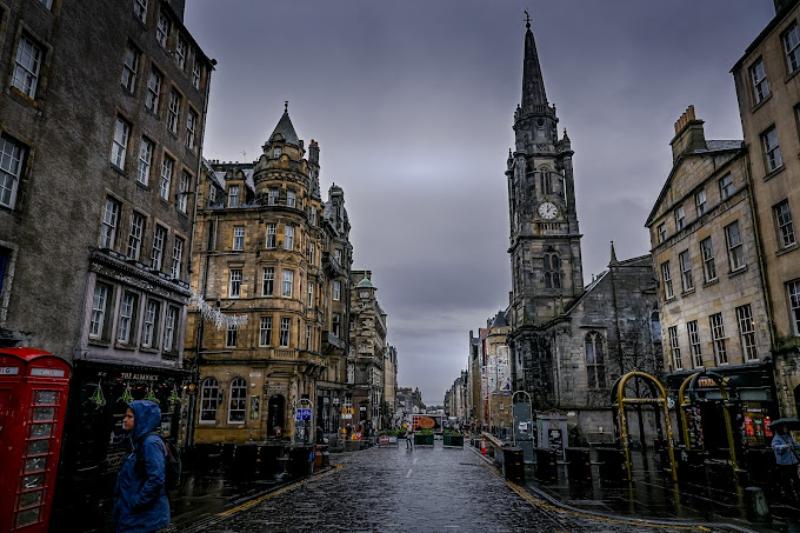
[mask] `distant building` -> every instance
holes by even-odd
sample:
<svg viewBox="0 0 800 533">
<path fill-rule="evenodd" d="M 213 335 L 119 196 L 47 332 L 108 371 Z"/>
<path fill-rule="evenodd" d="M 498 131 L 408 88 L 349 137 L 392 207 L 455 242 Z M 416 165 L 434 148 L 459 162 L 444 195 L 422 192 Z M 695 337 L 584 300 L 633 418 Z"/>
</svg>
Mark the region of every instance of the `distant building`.
<svg viewBox="0 0 800 533">
<path fill-rule="evenodd" d="M 522 99 L 514 114 L 515 149 L 509 152 L 506 172 L 509 195 L 510 241 L 509 249 L 513 284 L 508 316 L 511 327 L 508 343 L 511 348 L 516 390 L 524 390 L 532 395 L 534 409 L 565 418 L 576 438 L 606 440 L 613 425 L 609 390 L 618 376 L 633 369 L 656 371 L 661 368 L 660 340 L 652 335 L 651 318 L 657 307 L 656 285 L 650 255 L 619 262 L 612 250 L 609 269 L 589 286 L 584 288 L 581 254 L 581 239 L 576 206 L 571 141 L 565 132 L 559 135 L 556 108 L 548 102 L 533 35 L 529 23 L 525 36 Z"/>
<path fill-rule="evenodd" d="M 426 407 L 422 400 L 421 394 L 418 388 L 402 387 L 397 388 L 398 406 L 398 410 L 401 412 L 404 419 L 409 421 L 412 414 L 424 413 L 426 411 Z"/>
<path fill-rule="evenodd" d="M 742 140 L 706 140 L 703 122 L 696 117 L 691 105 L 675 124 L 675 136 L 672 141 L 673 166 L 646 222 L 650 235 L 654 265 L 660 278 L 660 316 L 668 385 L 675 396 L 686 377 L 700 370 L 710 370 L 724 377 L 732 390 L 747 391 L 736 407 L 742 420 L 753 430 L 747 441 L 761 445 L 768 443 L 763 417 L 776 414 L 770 364 L 770 334 L 758 251 L 752 192 L 748 178 L 748 163 Z M 690 412 L 695 423 L 705 431 L 694 433 L 693 448 L 715 449 L 727 447 L 720 407 L 715 410 L 706 408 L 716 400 L 708 399 Z"/>
<path fill-rule="evenodd" d="M 454 380 L 453 384 L 445 393 L 444 405 L 445 413 L 449 418 L 455 418 L 459 425 L 465 425 L 468 423 L 467 410 L 467 387 L 468 373 L 462 370 L 459 377 Z"/>
<path fill-rule="evenodd" d="M 510 429 L 512 422 L 511 409 L 512 391 L 512 368 L 509 354 L 508 335 L 511 331 L 504 312 L 500 311 L 493 317 L 488 320 L 482 347 L 485 354 L 485 364 L 482 370 L 482 399 L 484 406 L 484 416 L 483 425 L 498 431 L 502 428 Z"/>
<path fill-rule="evenodd" d="M 382 408 L 385 408 L 383 426 L 388 427 L 395 425 L 397 408 L 397 372 L 398 368 L 397 355 L 397 348 L 389 345 L 386 351 L 384 362 L 383 391 L 383 401 Z"/>
<path fill-rule="evenodd" d="M 468 376 L 466 397 L 467 399 L 466 414 L 470 425 L 475 428 L 480 428 L 483 417 L 483 404 L 481 392 L 481 378 L 482 374 L 481 369 L 483 365 L 480 339 L 474 336 L 472 329 L 469 333 L 468 356 Z"/>
<path fill-rule="evenodd" d="M 800 4 L 795 0 L 775 0 L 776 15 L 747 48 L 732 70 L 737 93 L 744 137 L 744 144 L 749 162 L 749 194 L 755 210 L 754 216 L 763 264 L 769 329 L 763 333 L 763 315 L 754 314 L 756 333 L 771 335 L 776 390 L 782 414 L 788 416 L 800 415 L 800 367 L 797 363 L 800 352 L 800 250 L 795 220 L 800 216 L 800 160 L 796 156 L 800 151 L 797 126 L 800 115 L 800 78 L 797 74 L 800 70 L 800 27 L 798 23 Z M 762 357 L 762 345 L 758 344 L 758 357 Z M 746 242 L 744 246 L 755 246 L 756 242 Z"/>
<path fill-rule="evenodd" d="M 387 331 L 386 314 L 379 305 L 376 294 L 377 290 L 371 280 L 372 272 L 364 270 L 354 270 L 351 274 L 351 316 L 350 337 L 351 351 L 348 357 L 348 381 L 351 385 L 354 413 L 353 424 L 357 426 L 363 423 L 364 429 L 382 429 L 380 406 L 384 398 L 384 367 L 388 346 L 386 342 Z"/>
</svg>

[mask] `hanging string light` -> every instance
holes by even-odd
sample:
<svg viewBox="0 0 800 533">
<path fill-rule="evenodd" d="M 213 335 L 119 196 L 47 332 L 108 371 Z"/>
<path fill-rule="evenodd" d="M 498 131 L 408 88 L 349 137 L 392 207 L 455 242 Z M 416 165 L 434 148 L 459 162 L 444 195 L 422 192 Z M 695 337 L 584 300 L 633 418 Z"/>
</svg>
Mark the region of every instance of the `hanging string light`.
<svg viewBox="0 0 800 533">
<path fill-rule="evenodd" d="M 146 394 L 143 399 L 147 400 L 152 401 L 156 403 L 161 403 L 155 395 L 152 386 L 153 385 L 149 386 Z"/>
<path fill-rule="evenodd" d="M 193 305 L 197 307 L 203 319 L 212 323 L 216 329 L 224 329 L 235 328 L 237 329 L 246 324 L 248 319 L 247 315 L 238 315 L 222 313 L 217 307 L 211 305 L 200 295 L 193 293 L 190 302 Z"/>
<path fill-rule="evenodd" d="M 106 405 L 106 401 L 103 393 L 100 379 L 98 379 L 98 382 L 94 391 L 92 395 L 90 396 L 89 401 L 93 402 L 97 408 L 102 407 Z"/>
<path fill-rule="evenodd" d="M 174 407 L 176 403 L 180 402 L 180 397 L 178 393 L 177 386 L 178 385 L 173 385 L 172 391 L 168 399 L 171 408 L 175 408 Z"/>
<path fill-rule="evenodd" d="M 130 384 L 126 384 L 126 386 L 121 397 L 120 397 L 118 401 L 121 401 L 125 404 L 130 404 L 134 399 L 133 395 L 132 394 Z"/>
</svg>

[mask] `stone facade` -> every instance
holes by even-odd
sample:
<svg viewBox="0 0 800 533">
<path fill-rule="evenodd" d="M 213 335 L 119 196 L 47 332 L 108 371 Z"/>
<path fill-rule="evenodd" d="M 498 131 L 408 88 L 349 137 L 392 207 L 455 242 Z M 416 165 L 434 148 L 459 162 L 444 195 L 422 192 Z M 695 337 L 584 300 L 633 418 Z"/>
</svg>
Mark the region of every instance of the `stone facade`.
<svg viewBox="0 0 800 533">
<path fill-rule="evenodd" d="M 467 374 L 468 372 L 467 391 L 467 416 L 469 424 L 475 428 L 479 428 L 483 417 L 483 403 L 481 399 L 481 372 L 482 360 L 480 340 L 470 329 L 468 349 L 469 347 Z"/>
<path fill-rule="evenodd" d="M 411 422 L 411 415 L 413 414 L 426 412 L 426 406 L 422 400 L 421 394 L 418 388 L 404 387 L 397 388 L 398 410 L 402 414 L 402 418 L 410 424 Z"/>
<path fill-rule="evenodd" d="M 764 270 L 769 321 L 769 333 L 772 337 L 775 377 L 781 411 L 784 416 L 796 416 L 800 411 L 800 301 L 800 255 L 795 221 L 800 213 L 800 187 L 796 184 L 800 173 L 800 160 L 795 156 L 800 150 L 800 140 L 797 133 L 798 107 L 800 100 L 800 79 L 797 75 L 800 64 L 800 52 L 792 45 L 799 38 L 800 6 L 796 0 L 776 1 L 776 15 L 749 46 L 732 70 L 738 98 L 746 151 L 749 161 L 749 176 Z"/>
<path fill-rule="evenodd" d="M 340 406 L 345 405 L 345 360 L 348 352 L 349 274 L 353 256 L 342 188 L 332 186 L 324 203 L 319 188 L 319 145 L 312 139 L 307 152 L 285 110 L 257 160 L 251 163 L 211 162 L 206 166 L 201 186 L 194 243 L 192 289 L 203 298 L 191 314 L 187 336 L 187 364 L 193 369 L 199 388 L 190 422 L 196 443 L 241 443 L 284 438 L 311 442 L 317 427 L 334 434 L 338 433 Z M 315 418 L 299 425 L 294 422 L 298 407 L 313 407 Z"/>
<path fill-rule="evenodd" d="M 512 423 L 511 416 L 511 408 L 512 381 L 508 341 L 508 336 L 511 330 L 505 317 L 505 313 L 501 311 L 487 321 L 487 328 L 481 329 L 482 351 L 485 355 L 484 360 L 485 364 L 482 369 L 482 401 L 484 408 L 482 425 L 491 428 L 510 428 Z"/>
<path fill-rule="evenodd" d="M 649 255 L 619 262 L 613 253 L 608 270 L 585 289 L 583 283 L 579 228 L 575 200 L 571 142 L 565 132 L 559 137 L 555 107 L 548 103 L 533 35 L 529 23 L 525 38 L 522 100 L 514 115 L 515 149 L 509 156 L 506 173 L 509 193 L 510 247 L 513 287 L 508 313 L 511 329 L 508 340 L 511 349 L 515 389 L 530 392 L 536 410 L 566 414 L 573 432 L 580 430 L 581 439 L 608 432 L 613 423 L 609 391 L 616 377 L 632 369 L 655 371 L 661 366 L 660 342 L 651 334 L 651 314 L 657 307 L 656 286 Z"/>
<path fill-rule="evenodd" d="M 348 380 L 352 388 L 352 399 L 354 410 L 353 427 L 362 426 L 364 431 L 382 429 L 381 404 L 384 399 L 384 368 L 388 346 L 386 342 L 387 331 L 386 314 L 379 305 L 376 294 L 377 290 L 373 284 L 371 271 L 362 270 L 351 272 L 351 319 L 350 336 L 351 352 L 348 358 Z"/>
<path fill-rule="evenodd" d="M 393 346 L 388 346 L 384 360 L 383 393 L 383 427 L 389 427 L 396 425 L 397 401 L 397 348 Z"/>
<path fill-rule="evenodd" d="M 183 2 L 150 1 L 142 7 L 133 2 L 76 1 L 34 2 L 14 0 L 0 4 L 0 76 L 8 82 L 0 99 L 0 325 L 0 344 L 42 347 L 74 363 L 74 370 L 54 520 L 67 529 L 91 531 L 101 522 L 125 442 L 120 423 L 126 404 L 119 399 L 151 397 L 162 402 L 164 433 L 177 440 L 181 408 L 183 337 L 189 293 L 188 265 L 194 210 L 194 192 L 200 164 L 210 77 L 214 65 L 183 25 Z"/>
<path fill-rule="evenodd" d="M 696 117 L 694 107 L 690 106 L 675 124 L 675 136 L 671 141 L 673 166 L 646 223 L 650 233 L 654 266 L 660 278 L 659 294 L 663 345 L 667 356 L 666 380 L 675 397 L 683 381 L 697 371 L 708 370 L 724 377 L 732 395 L 744 402 L 735 404 L 740 420 L 749 420 L 752 428 L 763 428 L 763 416 L 775 413 L 769 361 L 770 337 L 753 212 L 746 153 L 740 140 L 709 140 L 705 138 L 703 121 Z M 692 420 L 705 428 L 708 444 L 712 444 L 713 428 L 721 428 L 721 416 L 707 407 L 712 401 L 691 407 Z M 763 444 L 764 430 L 753 430 L 753 443 Z M 691 445 L 703 447 L 699 436 Z"/>
<path fill-rule="evenodd" d="M 462 370 L 458 378 L 455 379 L 452 386 L 446 391 L 444 405 L 446 415 L 450 418 L 455 418 L 459 426 L 468 424 L 468 415 L 467 386 L 469 377 L 467 371 Z"/>
</svg>

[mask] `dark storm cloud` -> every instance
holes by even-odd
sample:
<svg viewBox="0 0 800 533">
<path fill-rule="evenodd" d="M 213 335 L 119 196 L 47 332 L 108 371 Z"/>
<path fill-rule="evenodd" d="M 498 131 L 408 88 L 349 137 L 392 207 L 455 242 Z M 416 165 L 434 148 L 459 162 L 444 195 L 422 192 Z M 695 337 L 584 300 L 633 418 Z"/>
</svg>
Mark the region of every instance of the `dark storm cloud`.
<svg viewBox="0 0 800 533">
<path fill-rule="evenodd" d="M 205 151 L 207 157 L 229 160 L 254 159 L 280 116 L 284 99 L 290 100 L 290 114 L 301 137 L 320 141 L 324 188 L 334 181 L 345 189 L 357 267 L 373 269 L 382 305 L 389 314 L 390 340 L 399 347 L 399 384 L 421 387 L 427 403 L 441 403 L 444 391 L 467 361 L 467 330 L 476 329 L 507 302 L 510 287 L 505 162 L 508 148 L 513 144 L 512 115 L 520 96 L 523 35 L 522 10 L 531 10 L 548 96 L 557 105 L 562 127 L 567 127 L 575 150 L 576 192 L 583 239 L 584 270 L 587 281 L 607 264 L 610 239 L 615 241 L 620 258 L 647 253 L 649 239 L 642 225 L 670 167 L 671 126 L 688 104 L 695 104 L 709 138 L 740 138 L 741 132 L 732 80 L 728 71 L 773 12 L 770 0 L 677 0 L 668 2 L 564 0 L 545 2 L 454 0 L 406 0 L 398 2 L 308 0 L 296 1 L 192 0 L 187 7 L 187 24 L 207 53 L 220 62 L 213 78 Z"/>
</svg>

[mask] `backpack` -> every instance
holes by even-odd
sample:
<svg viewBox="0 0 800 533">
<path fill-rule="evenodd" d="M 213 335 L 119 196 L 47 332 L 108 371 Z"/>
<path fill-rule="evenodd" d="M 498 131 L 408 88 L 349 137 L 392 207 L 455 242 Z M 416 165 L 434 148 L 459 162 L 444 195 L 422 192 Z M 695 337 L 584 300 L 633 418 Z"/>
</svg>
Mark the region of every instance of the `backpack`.
<svg viewBox="0 0 800 533">
<path fill-rule="evenodd" d="M 172 441 L 168 440 L 157 434 L 151 432 L 151 435 L 155 435 L 160 441 L 164 450 L 165 456 L 165 489 L 169 491 L 179 488 L 182 470 L 182 463 L 179 449 Z M 141 446 L 136 448 L 136 469 L 138 474 L 143 478 L 145 477 L 143 459 L 140 455 Z"/>
</svg>

